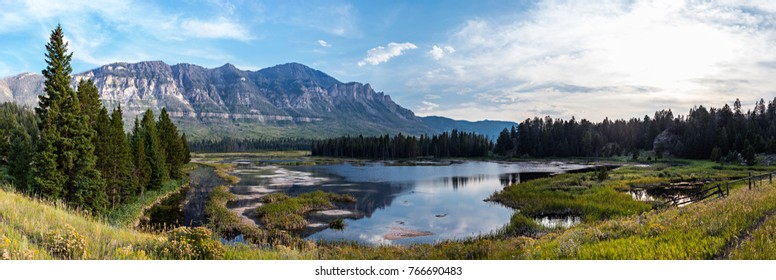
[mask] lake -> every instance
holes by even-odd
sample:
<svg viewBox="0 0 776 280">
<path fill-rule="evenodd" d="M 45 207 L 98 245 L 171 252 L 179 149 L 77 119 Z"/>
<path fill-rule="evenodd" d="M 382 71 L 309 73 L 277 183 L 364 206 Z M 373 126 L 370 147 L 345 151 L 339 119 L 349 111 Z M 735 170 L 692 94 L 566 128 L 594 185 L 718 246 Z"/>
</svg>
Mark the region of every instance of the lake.
<svg viewBox="0 0 776 280">
<path fill-rule="evenodd" d="M 507 224 L 514 210 L 499 204 L 485 201 L 490 195 L 507 185 L 526 180 L 548 176 L 553 173 L 558 173 L 590 167 L 585 165 L 556 162 L 532 162 L 510 163 L 475 161 L 463 161 L 444 165 L 424 166 L 392 166 L 383 162 L 349 163 L 309 166 L 285 166 L 270 162 L 247 159 L 235 159 L 239 163 L 234 172 L 242 181 L 231 189 L 239 199 L 227 206 L 241 214 L 260 205 L 259 196 L 273 192 L 283 192 L 293 196 L 317 190 L 353 195 L 358 201 L 352 204 L 340 204 L 337 210 L 307 215 L 312 225 L 301 234 L 312 240 L 353 241 L 368 244 L 392 244 L 431 243 L 444 240 L 462 239 L 496 231 Z M 338 217 L 345 217 L 345 230 L 336 230 L 326 227 L 327 222 Z"/>
</svg>

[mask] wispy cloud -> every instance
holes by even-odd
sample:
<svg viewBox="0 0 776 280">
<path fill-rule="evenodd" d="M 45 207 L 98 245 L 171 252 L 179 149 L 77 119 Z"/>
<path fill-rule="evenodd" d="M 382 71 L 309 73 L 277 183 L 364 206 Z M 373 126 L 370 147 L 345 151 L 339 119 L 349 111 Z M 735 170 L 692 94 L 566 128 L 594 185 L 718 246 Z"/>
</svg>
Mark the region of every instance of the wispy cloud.
<svg viewBox="0 0 776 280">
<path fill-rule="evenodd" d="M 324 40 L 319 40 L 317 41 L 320 46 L 325 47 L 331 47 L 331 44 L 330 44 Z"/>
<path fill-rule="evenodd" d="M 225 18 L 219 18 L 216 20 L 205 21 L 197 19 L 189 19 L 185 20 L 180 24 L 187 34 L 193 37 L 202 38 L 233 39 L 241 41 L 248 41 L 252 39 L 249 31 L 243 26 Z"/>
<path fill-rule="evenodd" d="M 362 60 L 358 62 L 358 66 L 363 66 L 367 64 L 376 65 L 381 63 L 386 62 L 393 58 L 401 55 L 407 50 L 415 49 L 418 47 L 413 44 L 408 42 L 402 43 L 398 43 L 390 42 L 386 47 L 380 46 L 371 49 L 367 51 L 367 57 Z"/>
<path fill-rule="evenodd" d="M 358 17 L 354 7 L 350 4 L 344 4 L 336 5 L 332 4 L 316 5 L 308 1 L 285 1 L 273 14 L 273 21 L 280 23 L 324 32 L 328 34 L 343 37 L 353 37 L 359 35 L 358 21 Z"/>
<path fill-rule="evenodd" d="M 446 46 L 440 47 L 436 45 L 434 45 L 431 50 L 426 53 L 433 58 L 433 59 L 438 60 L 444 57 L 445 55 L 454 53 L 455 49 L 454 48 L 450 46 Z"/>
<path fill-rule="evenodd" d="M 445 56 L 444 48 L 436 46 L 427 54 L 438 60 L 441 71 L 430 71 L 411 83 L 441 87 L 471 87 L 474 93 L 485 93 L 511 105 L 503 110 L 521 110 L 519 118 L 530 116 L 532 109 L 536 114 L 554 112 L 566 117 L 573 115 L 590 118 L 642 116 L 666 107 L 682 111 L 699 104 L 716 106 L 739 97 L 745 100 L 771 96 L 776 88 L 776 69 L 764 66 L 776 59 L 772 46 L 776 45 L 776 5 L 766 1 L 735 1 L 713 2 L 636 0 L 632 1 L 609 1 L 592 5 L 588 2 L 566 1 L 543 1 L 521 16 L 470 20 L 451 32 L 449 43 L 455 46 L 455 56 Z M 482 105 L 489 101 L 481 98 L 477 103 Z M 541 110 L 555 104 L 557 109 Z"/>
<path fill-rule="evenodd" d="M 433 111 L 435 109 L 439 107 L 439 105 L 438 104 L 427 101 L 421 101 L 420 104 L 420 106 L 418 106 L 417 111 L 421 113 Z"/>
<path fill-rule="evenodd" d="M 49 31 L 58 23 L 62 25 L 74 56 L 74 63 L 86 64 L 94 66 L 119 61 L 131 62 L 143 60 L 177 57 L 208 46 L 208 40 L 232 40 L 246 42 L 253 38 L 248 26 L 234 18 L 220 17 L 208 18 L 176 11 L 170 11 L 156 4 L 142 1 L 120 1 L 116 0 L 96 1 L 75 0 L 77 1 L 9 1 L 0 12 L 0 34 L 31 33 L 35 42 L 48 39 Z M 201 62 L 208 57 L 220 56 L 217 51 L 204 57 L 200 56 L 190 58 L 190 62 Z M 227 15 L 232 8 L 223 5 L 216 8 L 220 14 L 222 9 Z"/>
</svg>

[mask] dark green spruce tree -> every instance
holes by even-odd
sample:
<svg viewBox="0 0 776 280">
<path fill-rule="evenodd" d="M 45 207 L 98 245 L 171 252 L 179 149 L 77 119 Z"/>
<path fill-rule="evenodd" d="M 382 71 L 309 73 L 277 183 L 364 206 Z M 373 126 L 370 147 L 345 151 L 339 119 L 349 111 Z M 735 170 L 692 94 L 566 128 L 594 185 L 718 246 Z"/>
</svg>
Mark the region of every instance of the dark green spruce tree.
<svg viewBox="0 0 776 280">
<path fill-rule="evenodd" d="M 96 159 L 92 141 L 96 132 L 89 124 L 89 118 L 83 111 L 77 94 L 70 86 L 70 75 L 72 71 L 70 64 L 72 53 L 68 54 L 61 25 L 51 32 L 50 42 L 46 46 L 46 58 L 47 66 L 43 73 L 46 80 L 44 88 L 45 94 L 40 97 L 39 108 L 35 109 L 40 120 L 39 127 L 41 131 L 37 154 L 33 162 L 33 185 L 42 196 L 51 199 L 63 199 L 70 205 L 88 210 L 96 214 L 103 212 L 107 203 L 104 188 L 104 183 L 99 172 L 96 168 Z"/>
<path fill-rule="evenodd" d="M 134 126 L 130 139 L 131 152 L 133 165 L 133 169 L 132 174 L 136 181 L 137 190 L 142 195 L 149 184 L 151 173 L 151 168 L 146 151 L 146 145 L 144 133 L 137 117 L 135 117 Z"/>
<path fill-rule="evenodd" d="M 45 79 L 44 88 L 44 94 L 39 96 L 39 106 L 35 109 L 39 122 L 40 138 L 37 145 L 37 151 L 33 160 L 32 181 L 33 190 L 42 197 L 52 200 L 63 199 L 66 193 L 65 188 L 66 177 L 59 165 L 56 145 L 60 138 L 59 131 L 57 127 L 57 117 L 60 112 L 60 105 L 63 95 L 67 95 L 72 90 L 69 85 L 71 72 L 70 61 L 73 55 L 67 53 L 67 44 L 63 40 L 64 35 L 59 25 L 50 36 L 50 40 L 46 47 L 46 59 L 47 67 L 42 72 Z"/>
<path fill-rule="evenodd" d="M 181 141 L 181 145 L 183 149 L 183 163 L 185 164 L 190 163 L 191 159 L 190 152 L 190 148 L 185 133 L 182 133 L 180 141 Z"/>
<path fill-rule="evenodd" d="M 121 108 L 120 106 L 112 111 L 107 132 L 107 145 L 110 155 L 103 168 L 103 176 L 106 181 L 106 185 L 110 195 L 110 203 L 115 207 L 136 193 L 136 187 L 137 181 L 132 175 L 133 167 L 131 149 L 123 128 L 123 121 Z"/>
<path fill-rule="evenodd" d="M 143 116 L 141 123 L 141 128 L 143 140 L 145 141 L 145 150 L 150 168 L 150 172 L 148 189 L 156 189 L 160 188 L 165 180 L 169 178 L 168 168 L 165 162 L 165 154 L 159 139 L 159 135 L 154 118 L 154 114 L 152 110 L 148 109 Z"/>
<path fill-rule="evenodd" d="M 156 126 L 162 150 L 164 151 L 165 159 L 168 168 L 169 178 L 175 179 L 179 179 L 182 177 L 181 170 L 184 160 L 184 148 L 182 144 L 176 127 L 172 122 L 165 108 L 163 108 L 161 112 Z"/>
<path fill-rule="evenodd" d="M 80 80 L 77 89 L 77 93 L 80 104 L 81 102 L 81 107 L 82 113 L 88 117 L 88 122 L 89 127 L 94 127 L 96 124 L 98 116 L 101 112 L 100 111 L 103 107 L 99 96 L 99 92 L 96 86 L 90 78 L 86 80 Z"/>
</svg>

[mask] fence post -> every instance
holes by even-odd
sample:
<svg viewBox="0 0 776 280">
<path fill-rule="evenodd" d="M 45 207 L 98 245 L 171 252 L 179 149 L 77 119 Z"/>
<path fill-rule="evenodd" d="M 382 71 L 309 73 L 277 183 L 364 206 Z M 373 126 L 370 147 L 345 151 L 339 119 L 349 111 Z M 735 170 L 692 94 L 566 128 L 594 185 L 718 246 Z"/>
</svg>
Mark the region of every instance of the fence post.
<svg viewBox="0 0 776 280">
<path fill-rule="evenodd" d="M 753 173 L 749 172 L 748 183 L 748 187 L 750 191 L 752 188 L 752 174 Z"/>
<path fill-rule="evenodd" d="M 721 188 L 721 185 L 719 184 L 717 184 L 718 194 L 718 198 L 721 198 L 724 194 L 724 193 Z"/>
</svg>

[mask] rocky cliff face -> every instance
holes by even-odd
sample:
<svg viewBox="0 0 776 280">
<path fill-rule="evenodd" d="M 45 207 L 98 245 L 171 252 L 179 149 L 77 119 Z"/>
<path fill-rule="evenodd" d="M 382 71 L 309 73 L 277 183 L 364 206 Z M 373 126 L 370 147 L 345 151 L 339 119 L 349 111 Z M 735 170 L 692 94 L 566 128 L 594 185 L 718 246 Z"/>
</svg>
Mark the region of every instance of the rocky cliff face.
<svg viewBox="0 0 776 280">
<path fill-rule="evenodd" d="M 256 71 L 243 71 L 230 64 L 211 69 L 189 64 L 168 65 L 160 60 L 136 63 L 115 63 L 75 75 L 73 81 L 74 85 L 81 79 L 92 79 L 100 91 L 101 98 L 106 106 L 110 108 L 121 105 L 128 122 L 148 108 L 158 112 L 164 107 L 181 124 L 183 129 L 189 129 L 195 137 L 242 136 L 258 136 L 266 134 L 270 136 L 323 137 L 348 134 L 375 134 L 404 132 L 412 134 L 429 133 L 434 131 L 412 112 L 394 103 L 388 95 L 374 91 L 370 85 L 353 82 L 343 83 L 324 73 L 296 63 L 285 64 Z M 36 74 L 23 74 L 0 80 L 0 101 L 11 101 L 32 106 L 37 105 L 37 95 L 43 93 L 43 77 Z M 319 135 L 284 135 L 282 129 L 292 127 L 298 132 L 311 131 Z M 265 129 L 270 132 L 255 131 Z"/>
<path fill-rule="evenodd" d="M 32 73 L 25 73 L 16 76 L 0 79 L 0 102 L 14 102 L 20 104 L 27 105 L 32 107 L 37 105 L 38 101 L 38 94 L 43 93 L 44 76 Z"/>
</svg>

